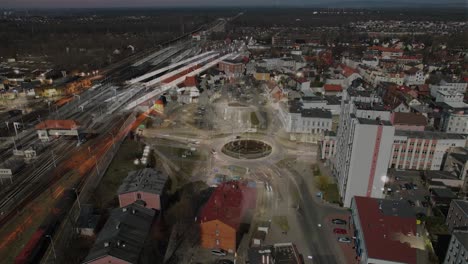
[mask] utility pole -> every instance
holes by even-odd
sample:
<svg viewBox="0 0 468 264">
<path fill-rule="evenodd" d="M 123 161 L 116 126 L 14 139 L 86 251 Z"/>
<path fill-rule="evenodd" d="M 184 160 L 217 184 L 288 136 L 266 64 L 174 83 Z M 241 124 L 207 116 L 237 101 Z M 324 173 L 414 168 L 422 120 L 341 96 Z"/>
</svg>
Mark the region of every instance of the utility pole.
<svg viewBox="0 0 468 264">
<path fill-rule="evenodd" d="M 53 256 L 54 254 L 54 259 L 57 259 L 55 248 L 54 243 L 51 236 L 49 235 L 47 235 L 44 237 L 49 238 L 50 241 L 52 246 Z"/>
<path fill-rule="evenodd" d="M 56 166 L 56 162 L 54 152 L 52 149 L 52 157 L 53 163 L 55 168 Z"/>
</svg>

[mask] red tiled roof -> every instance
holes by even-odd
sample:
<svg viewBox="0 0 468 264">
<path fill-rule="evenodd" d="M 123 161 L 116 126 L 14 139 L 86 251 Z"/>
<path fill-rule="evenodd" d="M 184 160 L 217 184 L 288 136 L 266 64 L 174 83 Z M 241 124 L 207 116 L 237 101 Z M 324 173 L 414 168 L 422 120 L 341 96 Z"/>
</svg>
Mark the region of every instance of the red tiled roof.
<svg viewBox="0 0 468 264">
<path fill-rule="evenodd" d="M 197 85 L 197 81 L 195 76 L 187 76 L 185 80 L 184 81 L 184 85 L 185 87 L 189 87 L 196 86 Z"/>
<path fill-rule="evenodd" d="M 395 112 L 394 114 L 393 112 L 393 125 L 408 125 L 425 126 L 427 125 L 427 121 L 425 116 L 420 114 L 414 113 Z"/>
<path fill-rule="evenodd" d="M 80 126 L 79 125 L 76 121 L 72 120 L 46 120 L 40 123 L 35 126 L 36 129 L 60 129 L 67 130 L 76 129 Z"/>
<path fill-rule="evenodd" d="M 417 86 L 418 91 L 423 92 L 428 92 L 430 91 L 429 86 L 428 84 L 425 84 Z"/>
<path fill-rule="evenodd" d="M 414 264 L 417 260 L 417 249 L 412 247 L 407 243 L 400 242 L 397 236 L 410 234 L 415 237 L 416 231 L 416 219 L 390 215 L 384 215 L 379 209 L 378 199 L 354 196 L 354 197 L 362 230 L 361 231 L 364 237 L 369 258 L 379 259 L 396 262 Z"/>
<path fill-rule="evenodd" d="M 377 50 L 383 52 L 404 52 L 400 49 L 387 47 L 377 46 L 373 46 L 368 49 L 370 50 Z"/>
<path fill-rule="evenodd" d="M 355 73 L 359 73 L 358 72 L 357 70 L 345 65 L 340 65 L 340 66 L 343 70 L 342 69 L 342 74 L 346 77 L 348 77 Z"/>
<path fill-rule="evenodd" d="M 229 182 L 226 182 L 216 188 L 203 208 L 200 215 L 200 220 L 202 223 L 214 220 L 218 220 L 238 230 L 247 209 L 255 207 L 256 197 L 256 192 L 255 188 L 249 188 L 245 182 L 240 182 L 233 181 Z"/>
<path fill-rule="evenodd" d="M 343 89 L 341 85 L 329 84 L 325 84 L 324 86 L 324 90 L 330 92 L 341 92 Z"/>
</svg>

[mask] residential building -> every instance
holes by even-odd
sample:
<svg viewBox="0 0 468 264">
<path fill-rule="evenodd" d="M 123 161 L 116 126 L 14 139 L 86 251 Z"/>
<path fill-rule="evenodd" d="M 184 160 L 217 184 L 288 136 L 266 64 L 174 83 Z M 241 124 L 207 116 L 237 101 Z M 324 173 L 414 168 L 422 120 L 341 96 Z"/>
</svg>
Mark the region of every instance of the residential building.
<svg viewBox="0 0 468 264">
<path fill-rule="evenodd" d="M 304 264 L 303 258 L 297 249 L 296 245 L 292 243 L 277 243 L 272 245 L 257 247 L 253 247 L 249 249 L 248 254 L 248 260 L 250 264 L 285 264 Z"/>
<path fill-rule="evenodd" d="M 411 86 L 412 85 L 421 85 L 425 84 L 426 78 L 426 76 L 422 70 L 418 68 L 414 67 L 405 71 L 405 85 Z"/>
<path fill-rule="evenodd" d="M 225 72 L 227 78 L 231 79 L 232 78 L 238 78 L 244 75 L 246 69 L 245 66 L 244 62 L 240 59 L 237 59 L 233 60 L 224 60 L 219 63 L 219 70 Z"/>
<path fill-rule="evenodd" d="M 424 250 L 424 240 L 417 233 L 416 218 L 412 207 L 406 201 L 377 199 L 366 197 L 356 196 L 352 199 L 351 208 L 352 212 L 351 221 L 356 239 L 354 240 L 356 253 L 360 264 L 399 264 L 404 263 L 413 264 L 417 264 L 418 247 Z"/>
<path fill-rule="evenodd" d="M 324 90 L 324 94 L 327 95 L 341 95 L 342 91 L 343 91 L 343 87 L 341 85 L 325 84 L 323 88 Z"/>
<path fill-rule="evenodd" d="M 320 157 L 322 160 L 326 160 L 330 159 L 335 156 L 336 150 L 336 146 L 337 142 L 336 137 L 336 133 L 332 131 L 327 131 L 324 136 L 319 145 L 320 149 Z"/>
<path fill-rule="evenodd" d="M 464 136 L 457 134 L 449 134 L 441 132 L 423 131 L 411 131 L 397 130 L 395 133 L 391 150 L 392 155 L 389 163 L 389 167 L 401 169 L 432 170 L 440 170 L 447 151 L 453 147 L 464 147 L 466 143 L 466 140 Z"/>
<path fill-rule="evenodd" d="M 439 90 L 436 94 L 436 102 L 453 103 L 458 103 L 463 102 L 464 98 L 464 94 L 459 92 L 455 92 Z"/>
<path fill-rule="evenodd" d="M 220 248 L 232 253 L 236 252 L 237 246 L 241 239 L 242 235 L 241 224 L 246 222 L 247 211 L 255 207 L 256 197 L 255 188 L 249 187 L 247 183 L 243 182 L 232 181 L 223 183 L 214 190 L 206 204 L 201 211 L 199 219 L 200 223 L 200 228 L 201 246 L 205 248 Z"/>
<path fill-rule="evenodd" d="M 456 104 L 443 104 L 443 108 L 441 113 L 441 117 L 440 126 L 441 130 L 447 133 L 455 133 L 467 135 L 468 133 L 468 105 L 464 103 L 458 103 Z"/>
<path fill-rule="evenodd" d="M 443 264 L 468 264 L 468 230 L 455 230 L 452 234 L 446 255 Z"/>
<path fill-rule="evenodd" d="M 447 82 L 446 80 L 442 80 L 439 84 L 440 85 L 429 85 L 430 91 L 431 96 L 435 97 L 437 96 L 437 92 L 442 91 L 444 91 L 450 93 L 460 93 L 464 94 L 466 91 L 468 83 L 464 82 Z"/>
<path fill-rule="evenodd" d="M 302 142 L 316 142 L 321 139 L 326 131 L 330 131 L 332 127 L 332 113 L 328 110 L 317 108 L 304 108 L 300 100 L 290 100 L 288 105 L 281 101 L 279 112 L 281 121 L 286 132 L 291 134 L 290 135 L 291 140 L 298 140 Z"/>
<path fill-rule="evenodd" d="M 333 160 L 332 171 L 338 182 L 338 188 L 345 207 L 350 207 L 352 197 L 357 196 L 365 196 L 369 197 L 382 198 L 386 175 L 391 153 L 391 148 L 395 131 L 394 127 L 390 124 L 390 112 L 385 110 L 382 106 L 374 102 L 379 100 L 378 98 L 358 92 L 354 91 L 348 89 L 342 101 L 340 120 L 337 136 L 336 154 Z"/>
<path fill-rule="evenodd" d="M 256 67 L 255 73 L 254 74 L 254 78 L 259 81 L 269 81 L 271 79 L 270 72 L 270 71 L 263 67 Z"/>
<path fill-rule="evenodd" d="M 145 168 L 140 170 L 129 172 L 128 175 L 118 189 L 118 195 L 120 207 L 124 207 L 137 201 L 143 201 L 146 207 L 157 210 L 161 210 L 161 198 L 168 176 L 161 171 L 157 171 L 151 168 Z"/>
<path fill-rule="evenodd" d="M 443 170 L 450 173 L 454 176 L 463 181 L 463 186 L 468 186 L 468 176 L 467 178 L 468 170 L 468 148 L 464 147 L 457 147 L 449 149 L 444 164 Z M 468 190 L 464 190 L 465 192 Z"/>
<path fill-rule="evenodd" d="M 454 231 L 456 229 L 467 229 L 468 227 L 468 201 L 462 200 L 452 200 L 450 204 L 450 208 L 446 219 L 446 224 L 450 232 Z"/>
<path fill-rule="evenodd" d="M 425 128 L 427 124 L 427 120 L 425 116 L 421 114 L 414 113 L 394 112 L 391 116 L 391 122 L 395 128 L 395 130 L 401 130 L 420 131 L 424 131 Z"/>
<path fill-rule="evenodd" d="M 146 208 L 138 203 L 134 203 L 122 208 L 113 209 L 109 218 L 97 237 L 93 246 L 82 264 L 97 264 L 120 263 L 138 264 L 149 263 L 141 258 L 144 246 L 151 229 L 152 223 L 156 213 L 154 210 Z"/>
</svg>

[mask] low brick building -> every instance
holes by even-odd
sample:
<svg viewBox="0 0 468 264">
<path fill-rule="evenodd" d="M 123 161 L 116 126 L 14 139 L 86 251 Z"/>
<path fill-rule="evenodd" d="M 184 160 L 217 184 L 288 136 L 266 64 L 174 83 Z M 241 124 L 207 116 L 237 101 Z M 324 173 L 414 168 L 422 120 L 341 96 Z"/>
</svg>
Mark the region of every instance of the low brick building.
<svg viewBox="0 0 468 264">
<path fill-rule="evenodd" d="M 136 201 L 140 200 L 144 202 L 147 208 L 161 210 L 161 198 L 168 176 L 160 171 L 149 168 L 139 170 L 130 172 L 121 185 L 118 190 L 118 194 L 120 207 L 124 207 Z"/>
<path fill-rule="evenodd" d="M 235 252 L 239 241 L 242 235 L 241 228 L 242 223 L 248 222 L 247 218 L 249 209 L 254 208 L 256 201 L 256 189 L 249 187 L 246 182 L 240 182 L 232 181 L 224 183 L 215 189 L 209 200 L 202 210 L 200 216 L 201 245 L 205 248 L 220 248 L 231 252 Z"/>
</svg>

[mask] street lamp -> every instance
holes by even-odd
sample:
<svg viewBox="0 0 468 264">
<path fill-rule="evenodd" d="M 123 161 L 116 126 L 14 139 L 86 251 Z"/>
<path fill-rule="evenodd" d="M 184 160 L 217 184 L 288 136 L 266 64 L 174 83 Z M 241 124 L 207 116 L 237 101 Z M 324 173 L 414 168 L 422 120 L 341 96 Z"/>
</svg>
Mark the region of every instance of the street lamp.
<svg viewBox="0 0 468 264">
<path fill-rule="evenodd" d="M 45 237 L 50 239 L 50 241 L 52 246 L 52 250 L 54 255 L 54 259 L 57 259 L 55 248 L 54 243 L 51 236 L 50 235 L 46 235 Z"/>
<path fill-rule="evenodd" d="M 112 137 L 112 146 L 114 150 L 115 147 L 115 139 L 114 135 L 110 132 L 107 133 L 110 134 Z"/>
<path fill-rule="evenodd" d="M 79 195 L 76 188 L 71 189 L 75 192 L 77 198 L 78 206 L 81 212 L 81 205 L 79 197 Z"/>
<path fill-rule="evenodd" d="M 100 173 L 98 165 L 98 161 L 95 155 L 92 156 L 94 157 L 96 164 L 96 170 L 99 176 Z"/>
<path fill-rule="evenodd" d="M 54 150 L 52 150 L 52 157 L 53 163 L 55 168 L 56 166 L 56 162 L 54 152 Z"/>
</svg>

